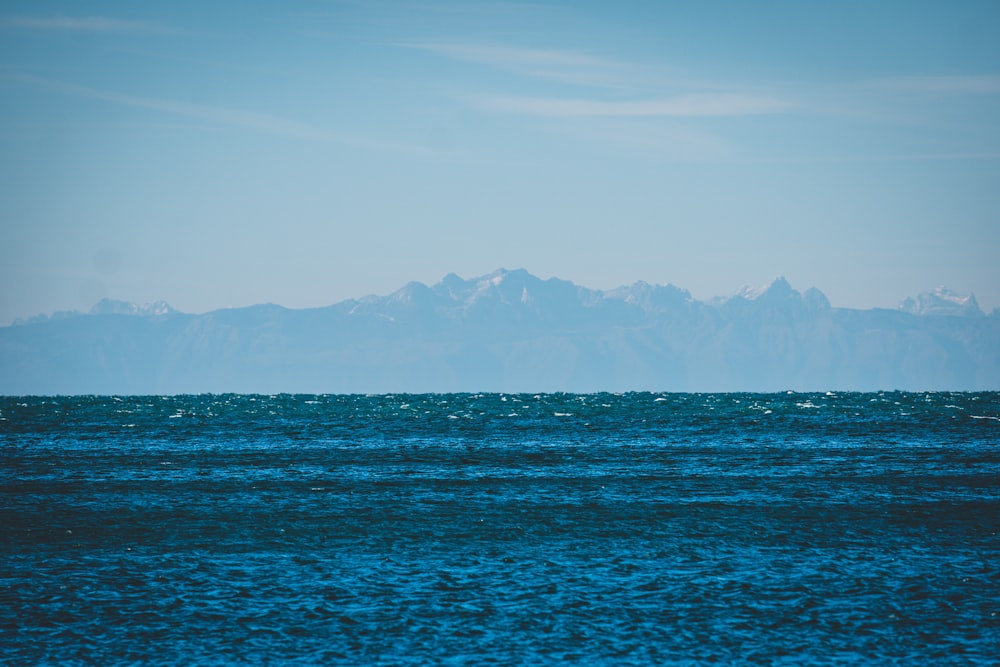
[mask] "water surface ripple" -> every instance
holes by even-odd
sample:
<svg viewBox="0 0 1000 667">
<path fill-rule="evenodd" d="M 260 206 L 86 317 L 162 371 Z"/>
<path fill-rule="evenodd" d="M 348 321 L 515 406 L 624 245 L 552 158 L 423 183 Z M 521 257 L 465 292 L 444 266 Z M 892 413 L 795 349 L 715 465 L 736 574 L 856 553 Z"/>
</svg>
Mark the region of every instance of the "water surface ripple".
<svg viewBox="0 0 1000 667">
<path fill-rule="evenodd" d="M 82 397 L 2 397 L 0 409 L 0 663 L 13 665 L 240 665 L 503 665 L 842 664 L 935 665 L 997 664 L 1000 647 L 1000 393 L 883 393 L 861 394 L 652 394 Z"/>
</svg>

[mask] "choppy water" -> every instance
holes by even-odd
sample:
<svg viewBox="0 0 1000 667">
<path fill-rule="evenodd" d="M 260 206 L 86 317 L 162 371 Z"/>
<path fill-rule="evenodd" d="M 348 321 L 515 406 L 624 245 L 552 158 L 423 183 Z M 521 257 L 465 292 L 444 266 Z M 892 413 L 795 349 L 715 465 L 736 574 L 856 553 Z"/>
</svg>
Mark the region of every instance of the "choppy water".
<svg viewBox="0 0 1000 667">
<path fill-rule="evenodd" d="M 1000 394 L 884 394 L 236 396 L 0 398 L 0 663 L 14 665 L 130 664 L 469 665 L 865 664 L 996 664 L 1000 649 Z"/>
</svg>

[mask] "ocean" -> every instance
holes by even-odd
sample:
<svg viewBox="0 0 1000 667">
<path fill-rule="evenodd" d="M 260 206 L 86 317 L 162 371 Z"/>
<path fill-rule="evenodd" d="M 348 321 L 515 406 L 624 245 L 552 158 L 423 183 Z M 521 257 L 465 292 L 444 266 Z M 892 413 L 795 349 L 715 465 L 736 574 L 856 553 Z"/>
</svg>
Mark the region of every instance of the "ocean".
<svg viewBox="0 0 1000 667">
<path fill-rule="evenodd" d="M 996 665 L 1000 654 L 1000 393 L 785 393 L 777 394 L 654 394 L 223 395 L 119 397 L 0 397 L 0 665 L 845 665 Z"/>
</svg>

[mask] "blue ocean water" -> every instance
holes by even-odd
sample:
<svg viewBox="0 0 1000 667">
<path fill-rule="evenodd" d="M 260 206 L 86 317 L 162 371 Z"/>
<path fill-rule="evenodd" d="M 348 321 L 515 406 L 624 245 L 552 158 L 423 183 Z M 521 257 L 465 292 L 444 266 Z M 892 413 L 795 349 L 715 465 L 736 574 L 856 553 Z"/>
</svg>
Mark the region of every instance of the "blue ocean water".
<svg viewBox="0 0 1000 667">
<path fill-rule="evenodd" d="M 350 396 L 0 397 L 0 663 L 12 665 L 394 665 L 997 664 L 1000 653 L 1000 393 L 407 395 Z"/>
</svg>

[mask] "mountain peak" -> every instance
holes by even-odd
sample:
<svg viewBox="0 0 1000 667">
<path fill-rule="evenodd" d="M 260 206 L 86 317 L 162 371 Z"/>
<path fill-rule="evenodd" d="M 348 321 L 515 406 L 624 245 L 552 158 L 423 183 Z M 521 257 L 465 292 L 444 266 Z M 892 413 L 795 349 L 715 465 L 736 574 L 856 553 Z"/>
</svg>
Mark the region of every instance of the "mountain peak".
<svg viewBox="0 0 1000 667">
<path fill-rule="evenodd" d="M 505 268 L 501 268 L 480 278 L 479 281 L 486 281 L 494 285 L 498 286 L 505 282 L 512 281 L 516 281 L 520 283 L 527 281 L 537 281 L 541 280 L 526 270 L 522 268 L 510 270 Z"/>
<path fill-rule="evenodd" d="M 826 296 L 816 288 L 810 288 L 803 293 L 795 290 L 784 276 L 778 276 L 762 286 L 752 288 L 745 286 L 728 298 L 717 298 L 709 302 L 718 306 L 741 307 L 752 303 L 770 308 L 777 307 L 783 308 L 789 306 L 811 312 L 817 312 L 830 309 L 830 303 Z"/>
<path fill-rule="evenodd" d="M 736 293 L 737 296 L 750 301 L 754 301 L 765 297 L 769 298 L 786 297 L 797 293 L 791 286 L 784 276 L 777 276 L 769 282 L 764 285 L 754 288 L 745 286 Z"/>
<path fill-rule="evenodd" d="M 729 297 L 718 297 L 712 301 L 719 304 L 737 301 L 768 303 L 774 303 L 800 299 L 801 295 L 798 291 L 794 290 L 784 276 L 778 276 L 767 283 L 757 287 L 752 287 L 745 285 Z"/>
<path fill-rule="evenodd" d="M 916 315 L 977 317 L 984 315 L 975 298 L 974 294 L 961 295 L 943 286 L 939 286 L 930 292 L 919 293 L 916 298 L 908 297 L 901 302 L 899 306 L 900 310 Z"/>
<path fill-rule="evenodd" d="M 472 301 L 484 298 L 498 299 L 502 302 L 512 303 L 516 302 L 527 303 L 531 300 L 529 295 L 548 281 L 543 281 L 523 268 L 511 270 L 501 268 L 489 274 L 468 281 L 473 284 L 472 293 L 470 297 Z"/>
<path fill-rule="evenodd" d="M 145 304 L 141 306 L 127 301 L 104 298 L 95 304 L 88 312 L 92 315 L 108 315 L 112 314 L 119 315 L 156 316 L 173 314 L 178 312 L 166 302 L 161 300 Z"/>
<path fill-rule="evenodd" d="M 652 285 L 645 281 L 640 280 L 630 285 L 620 287 L 604 293 L 606 297 L 620 299 L 628 304 L 637 306 L 647 311 L 653 311 L 674 310 L 686 307 L 694 302 L 689 292 L 671 284 L 663 285 Z"/>
<path fill-rule="evenodd" d="M 430 288 L 422 282 L 416 281 L 411 281 L 390 295 L 390 299 L 401 302 L 410 303 L 420 299 L 431 292 Z"/>
<path fill-rule="evenodd" d="M 609 291 L 591 289 L 553 277 L 540 279 L 523 270 L 502 269 L 467 280 L 451 273 L 431 287 L 414 281 L 387 295 L 348 300 L 324 309 L 296 311 L 269 304 L 213 311 L 200 315 L 150 316 L 174 311 L 163 302 L 141 306 L 123 301 L 103 300 L 88 315 L 76 313 L 29 322 L 30 330 L 0 326 L 0 393 L 136 393 L 147 394 L 241 391 L 343 393 L 402 391 L 622 391 L 644 389 L 686 391 L 767 391 L 779 389 L 996 389 L 1000 372 L 1000 326 L 995 317 L 918 317 L 901 312 L 832 308 L 819 290 L 795 291 L 783 276 L 725 299 L 704 303 L 678 287 L 638 282 Z M 910 300 L 916 312 L 980 312 L 973 298 L 941 288 Z"/>
</svg>

